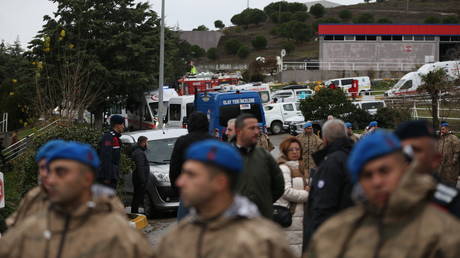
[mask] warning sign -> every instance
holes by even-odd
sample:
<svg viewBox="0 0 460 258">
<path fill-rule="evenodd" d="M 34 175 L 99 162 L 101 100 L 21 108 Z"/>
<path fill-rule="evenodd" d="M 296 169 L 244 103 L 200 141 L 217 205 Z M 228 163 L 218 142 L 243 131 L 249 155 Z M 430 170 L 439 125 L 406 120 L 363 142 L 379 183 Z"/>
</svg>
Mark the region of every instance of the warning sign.
<svg viewBox="0 0 460 258">
<path fill-rule="evenodd" d="M 3 173 L 0 172 L 0 208 L 4 208 L 5 206 L 5 201 L 4 186 L 4 182 Z"/>
</svg>

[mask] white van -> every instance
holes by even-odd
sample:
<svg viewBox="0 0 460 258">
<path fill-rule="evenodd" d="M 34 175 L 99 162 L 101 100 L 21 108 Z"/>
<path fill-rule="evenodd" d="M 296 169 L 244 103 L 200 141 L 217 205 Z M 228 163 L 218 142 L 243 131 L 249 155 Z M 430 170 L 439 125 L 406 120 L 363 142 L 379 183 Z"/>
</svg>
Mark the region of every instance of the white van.
<svg viewBox="0 0 460 258">
<path fill-rule="evenodd" d="M 363 76 L 359 77 L 352 77 L 342 78 L 332 79 L 325 81 L 325 86 L 329 87 L 332 82 L 336 87 L 341 88 L 346 92 L 348 92 L 348 89 L 351 88 L 353 80 L 357 80 L 359 89 L 358 91 L 360 95 L 364 95 L 369 92 L 371 91 L 371 82 L 369 77 L 367 76 Z"/>
<path fill-rule="evenodd" d="M 368 100 L 370 101 L 366 101 L 352 102 L 355 106 L 368 112 L 369 114 L 374 115 L 377 113 L 377 110 L 386 106 L 385 102 L 382 100 Z"/>
<path fill-rule="evenodd" d="M 155 129 L 158 124 L 158 111 L 159 103 L 158 90 L 155 91 L 147 92 L 144 95 L 143 99 L 141 99 L 142 105 L 140 108 L 133 110 L 128 110 L 127 116 L 128 114 L 129 128 L 130 130 L 151 129 Z M 167 118 L 168 114 L 167 113 L 169 99 L 173 97 L 178 97 L 176 90 L 165 86 L 163 89 L 163 98 L 164 112 L 163 116 Z"/>
<path fill-rule="evenodd" d="M 309 98 L 314 95 L 314 91 L 310 89 L 306 88 L 304 89 L 291 89 L 279 90 L 275 92 L 272 96 L 272 100 L 277 100 L 277 102 L 296 102 L 305 99 Z"/>
<path fill-rule="evenodd" d="M 184 127 L 184 118 L 189 116 L 194 110 L 194 99 L 195 99 L 194 95 L 186 95 L 184 96 L 174 97 L 169 100 L 168 113 L 168 127 Z"/>
<path fill-rule="evenodd" d="M 418 89 L 422 84 L 422 80 L 421 75 L 425 75 L 432 71 L 440 68 L 445 70 L 448 76 L 449 80 L 454 80 L 460 77 L 460 61 L 447 61 L 443 62 L 439 62 L 428 64 L 422 66 L 415 72 L 410 72 L 406 74 L 389 90 L 384 95 L 390 96 L 407 95 L 411 95 L 416 94 Z"/>
<path fill-rule="evenodd" d="M 285 124 L 285 120 L 289 118 L 296 117 L 303 117 L 300 108 L 300 102 L 280 102 L 282 103 L 265 104 L 264 106 L 266 125 L 270 130 L 272 134 L 280 134 L 283 130 L 288 129 L 288 124 Z"/>
</svg>

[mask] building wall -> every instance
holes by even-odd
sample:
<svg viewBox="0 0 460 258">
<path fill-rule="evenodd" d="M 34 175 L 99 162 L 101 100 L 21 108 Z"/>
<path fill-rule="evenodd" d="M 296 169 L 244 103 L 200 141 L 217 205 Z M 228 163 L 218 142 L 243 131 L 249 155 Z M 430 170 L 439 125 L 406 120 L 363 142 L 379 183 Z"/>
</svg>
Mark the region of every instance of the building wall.
<svg viewBox="0 0 460 258">
<path fill-rule="evenodd" d="M 439 41 L 437 37 L 432 41 L 416 42 L 418 41 L 382 41 L 378 36 L 376 41 L 330 41 L 322 39 L 320 41 L 320 62 L 354 62 L 385 63 L 408 63 L 425 64 L 425 56 L 433 56 L 435 61 L 439 61 Z"/>
<path fill-rule="evenodd" d="M 215 48 L 217 47 L 221 37 L 223 36 L 223 32 L 219 31 L 180 31 L 180 35 L 179 33 L 181 39 L 186 41 L 192 45 L 197 45 L 206 50 L 210 48 Z"/>
</svg>

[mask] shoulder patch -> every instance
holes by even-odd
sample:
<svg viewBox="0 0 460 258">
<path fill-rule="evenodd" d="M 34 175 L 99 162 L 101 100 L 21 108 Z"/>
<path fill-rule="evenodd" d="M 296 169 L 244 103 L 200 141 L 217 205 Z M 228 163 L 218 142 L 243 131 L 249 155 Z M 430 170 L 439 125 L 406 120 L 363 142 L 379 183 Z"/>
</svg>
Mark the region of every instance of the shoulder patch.
<svg viewBox="0 0 460 258">
<path fill-rule="evenodd" d="M 451 202 L 458 194 L 458 190 L 456 189 L 440 183 L 438 184 L 437 185 L 436 190 L 434 194 L 434 198 L 436 202 L 439 202 L 447 204 Z"/>
</svg>

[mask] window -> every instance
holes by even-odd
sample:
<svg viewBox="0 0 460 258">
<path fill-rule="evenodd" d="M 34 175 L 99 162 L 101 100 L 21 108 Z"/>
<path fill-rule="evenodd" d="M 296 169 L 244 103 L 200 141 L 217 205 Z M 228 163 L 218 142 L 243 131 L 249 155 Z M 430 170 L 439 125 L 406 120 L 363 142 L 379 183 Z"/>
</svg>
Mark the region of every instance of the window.
<svg viewBox="0 0 460 258">
<path fill-rule="evenodd" d="M 324 40 L 333 40 L 334 38 L 334 36 L 330 35 L 326 35 L 325 37 L 324 35 Z"/>
<path fill-rule="evenodd" d="M 425 40 L 428 41 L 434 41 L 435 39 L 435 37 L 433 36 L 425 36 Z"/>
<path fill-rule="evenodd" d="M 340 82 L 339 80 L 334 80 L 336 81 L 332 81 L 332 82 L 335 86 L 339 86 Z"/>
<path fill-rule="evenodd" d="M 265 103 L 269 102 L 270 100 L 270 95 L 268 91 L 259 91 L 259 94 L 262 102 Z"/>
<path fill-rule="evenodd" d="M 274 107 L 272 106 L 264 106 L 265 111 L 269 111 L 274 109 Z"/>
<path fill-rule="evenodd" d="M 381 37 L 382 41 L 391 41 L 391 38 L 393 37 L 389 36 L 383 36 Z"/>
<path fill-rule="evenodd" d="M 334 40 L 339 40 L 343 41 L 344 40 L 344 36 L 342 35 L 335 35 L 334 38 Z"/>
<path fill-rule="evenodd" d="M 377 36 L 366 36 L 366 40 L 371 41 L 376 41 L 377 40 Z"/>
<path fill-rule="evenodd" d="M 300 111 L 300 103 L 298 102 L 296 102 L 295 106 L 296 104 L 296 110 Z"/>
<path fill-rule="evenodd" d="M 261 113 L 259 104 L 250 104 L 250 109 L 246 109 L 242 110 L 240 109 L 240 105 L 232 105 L 222 106 L 220 109 L 220 117 L 219 122 L 221 126 L 226 127 L 227 125 L 228 120 L 235 118 L 239 115 L 243 113 L 250 113 L 254 115 L 257 119 L 258 121 L 262 121 Z"/>
<path fill-rule="evenodd" d="M 402 36 L 394 35 L 393 37 L 392 35 L 392 40 L 395 41 L 401 41 L 402 40 Z"/>
<path fill-rule="evenodd" d="M 366 40 L 366 36 L 362 35 L 357 35 L 356 38 L 356 40 Z"/>
<path fill-rule="evenodd" d="M 169 164 L 171 155 L 177 138 L 172 138 L 168 139 L 164 139 L 158 140 L 148 141 L 149 148 L 145 151 L 147 159 L 150 163 L 167 164 Z"/>
<path fill-rule="evenodd" d="M 451 41 L 460 41 L 460 37 L 458 36 L 452 36 L 451 39 Z"/>
<path fill-rule="evenodd" d="M 362 109 L 366 110 L 373 109 L 378 109 L 384 107 L 383 102 L 371 102 L 367 103 L 363 103 L 361 104 L 362 108 Z"/>
<path fill-rule="evenodd" d="M 170 120 L 179 121 L 181 120 L 181 104 L 170 104 L 169 108 L 170 114 Z"/>
<path fill-rule="evenodd" d="M 354 41 L 355 40 L 355 36 L 351 35 L 346 35 L 345 37 L 345 41 Z"/>
<path fill-rule="evenodd" d="M 413 36 L 409 35 L 411 36 L 408 35 L 404 35 L 406 36 L 403 36 L 403 40 L 406 41 L 412 41 L 413 40 Z"/>
<path fill-rule="evenodd" d="M 294 106 L 291 104 L 284 104 L 283 107 L 284 111 L 294 111 Z"/>
<path fill-rule="evenodd" d="M 346 80 L 341 80 L 342 86 L 348 85 L 352 85 L 352 79 L 344 79 Z"/>
<path fill-rule="evenodd" d="M 450 41 L 450 37 L 448 36 L 441 36 L 440 39 L 440 41 Z"/>
<path fill-rule="evenodd" d="M 152 120 L 150 112 L 147 105 L 144 105 L 144 120 L 147 121 L 151 122 Z"/>
<path fill-rule="evenodd" d="M 426 38 L 423 36 L 414 36 L 414 40 L 417 41 L 422 41 Z"/>
<path fill-rule="evenodd" d="M 403 90 L 409 89 L 412 88 L 412 80 L 407 80 L 409 81 L 406 81 L 400 89 Z"/>
</svg>

